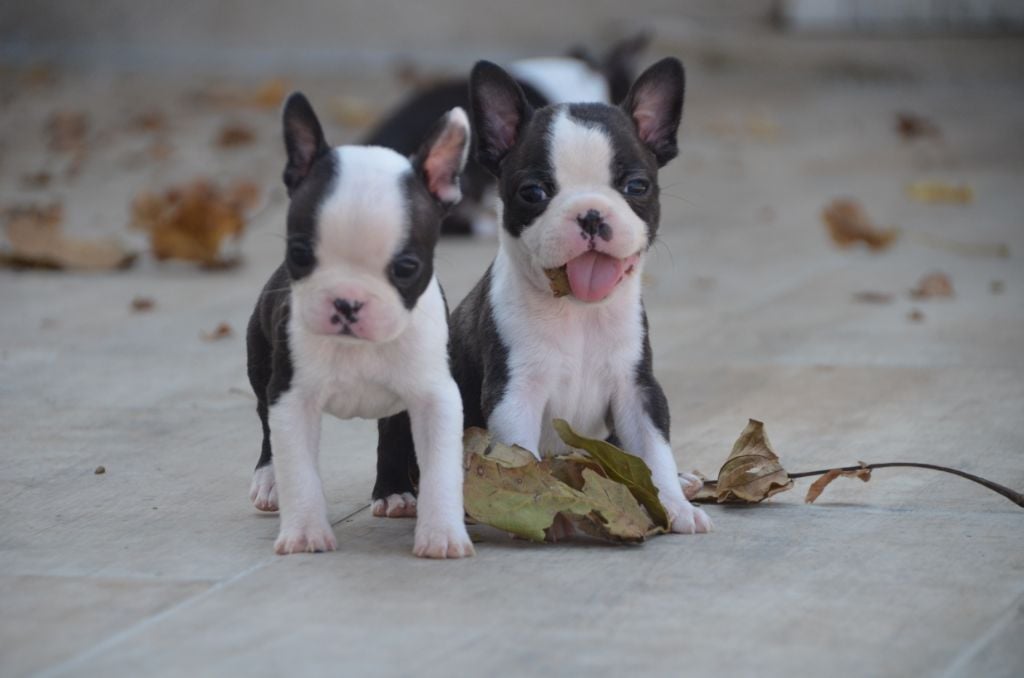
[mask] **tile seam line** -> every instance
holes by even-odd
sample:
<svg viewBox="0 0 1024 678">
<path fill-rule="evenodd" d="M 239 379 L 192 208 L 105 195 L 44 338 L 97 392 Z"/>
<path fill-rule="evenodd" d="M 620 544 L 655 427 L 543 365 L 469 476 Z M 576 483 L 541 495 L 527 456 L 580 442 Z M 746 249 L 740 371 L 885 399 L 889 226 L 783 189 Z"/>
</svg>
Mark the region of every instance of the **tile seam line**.
<svg viewBox="0 0 1024 678">
<path fill-rule="evenodd" d="M 225 580 L 216 583 L 206 590 L 187 598 L 156 614 L 146 618 L 108 637 L 89 648 L 60 663 L 32 674 L 37 678 L 48 678 L 67 674 L 91 659 L 117 646 L 156 624 L 224 590 L 275 561 L 279 556 L 273 556 L 251 566 Z M 332 527 L 367 509 L 370 504 L 366 504 L 333 522 Z"/>
<path fill-rule="evenodd" d="M 1019 589 L 1016 594 L 1013 601 L 977 638 L 972 641 L 954 657 L 943 671 L 939 675 L 943 678 L 952 678 L 965 675 L 963 672 L 969 662 L 997 636 L 1009 622 L 1019 615 L 1024 613 L 1024 589 Z"/>
</svg>

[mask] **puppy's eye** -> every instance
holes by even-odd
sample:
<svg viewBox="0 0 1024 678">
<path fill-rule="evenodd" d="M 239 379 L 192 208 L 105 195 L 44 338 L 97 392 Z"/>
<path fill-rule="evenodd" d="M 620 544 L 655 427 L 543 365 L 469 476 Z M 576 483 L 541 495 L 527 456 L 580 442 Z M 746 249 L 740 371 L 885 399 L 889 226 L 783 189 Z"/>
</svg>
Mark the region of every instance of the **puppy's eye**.
<svg viewBox="0 0 1024 678">
<path fill-rule="evenodd" d="M 548 195 L 543 186 L 536 184 L 528 184 L 521 187 L 518 192 L 519 197 L 525 202 L 535 204 L 543 202 L 548 199 Z"/>
<path fill-rule="evenodd" d="M 419 272 L 421 268 L 421 263 L 414 255 L 403 255 L 395 260 L 391 266 L 392 274 L 397 281 L 407 282 L 414 278 Z"/>
<path fill-rule="evenodd" d="M 650 182 L 645 179 L 632 179 L 627 182 L 623 188 L 623 193 L 628 196 L 635 197 L 645 196 L 650 190 Z"/>
<path fill-rule="evenodd" d="M 295 267 L 301 269 L 308 268 L 314 265 L 315 259 L 312 249 L 307 243 L 301 242 L 292 242 L 288 248 L 287 255 L 289 262 Z"/>
</svg>

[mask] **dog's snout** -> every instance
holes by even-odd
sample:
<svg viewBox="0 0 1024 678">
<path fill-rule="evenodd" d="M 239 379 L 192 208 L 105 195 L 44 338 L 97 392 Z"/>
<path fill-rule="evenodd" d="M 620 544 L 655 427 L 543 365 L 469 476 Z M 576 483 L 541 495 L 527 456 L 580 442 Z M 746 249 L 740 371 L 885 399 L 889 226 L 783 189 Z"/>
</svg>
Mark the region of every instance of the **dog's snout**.
<svg viewBox="0 0 1024 678">
<path fill-rule="evenodd" d="M 363 302 L 340 298 L 335 298 L 333 304 L 335 308 L 344 318 L 350 322 L 355 322 L 359 312 L 363 306 Z"/>
<path fill-rule="evenodd" d="M 612 234 L 611 228 L 607 223 L 602 215 L 598 210 L 590 209 L 584 214 L 577 215 L 576 220 L 585 235 L 591 238 L 595 236 L 607 241 L 611 240 Z"/>
</svg>

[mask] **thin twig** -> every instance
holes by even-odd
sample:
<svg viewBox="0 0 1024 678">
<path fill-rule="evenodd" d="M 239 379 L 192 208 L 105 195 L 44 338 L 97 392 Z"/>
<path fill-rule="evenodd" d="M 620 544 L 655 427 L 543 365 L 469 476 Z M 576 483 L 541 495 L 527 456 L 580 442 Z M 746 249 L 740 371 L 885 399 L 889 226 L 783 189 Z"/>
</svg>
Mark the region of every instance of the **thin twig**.
<svg viewBox="0 0 1024 678">
<path fill-rule="evenodd" d="M 873 469 L 901 467 L 923 468 L 953 474 L 979 484 L 1005 497 L 1020 507 L 1024 508 L 1024 494 L 989 480 L 960 470 L 947 467 L 923 463 L 903 462 L 890 462 L 842 467 L 837 469 L 826 469 L 794 473 L 788 473 L 789 479 L 796 479 L 821 475 L 833 470 L 845 471 L 856 471 L 862 469 Z M 717 479 L 704 481 L 704 487 L 717 487 Z"/>
</svg>

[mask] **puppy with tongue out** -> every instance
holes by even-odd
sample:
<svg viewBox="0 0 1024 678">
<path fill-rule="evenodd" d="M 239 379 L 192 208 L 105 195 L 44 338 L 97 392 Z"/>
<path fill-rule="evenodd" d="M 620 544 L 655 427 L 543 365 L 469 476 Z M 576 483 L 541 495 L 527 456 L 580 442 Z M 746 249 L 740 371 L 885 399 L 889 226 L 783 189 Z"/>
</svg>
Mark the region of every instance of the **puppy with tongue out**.
<svg viewBox="0 0 1024 678">
<path fill-rule="evenodd" d="M 453 373 L 463 397 L 465 425 L 487 427 L 498 441 L 522 446 L 540 455 L 564 449 L 550 422 L 561 417 L 586 436 L 610 438 L 647 462 L 676 533 L 709 532 L 711 525 L 706 513 L 690 504 L 683 490 L 699 489 L 699 479 L 680 475 L 670 444 L 668 400 L 653 373 L 652 354 L 641 295 L 643 263 L 656 235 L 660 218 L 658 170 L 677 155 L 676 139 L 684 95 L 684 72 L 680 61 L 670 57 L 653 65 L 637 79 L 620 107 L 598 104 L 560 104 L 532 110 L 516 82 L 497 65 L 480 61 L 471 72 L 470 96 L 478 162 L 497 177 L 503 216 L 499 250 L 489 270 L 451 316 L 449 346 Z"/>
</svg>

